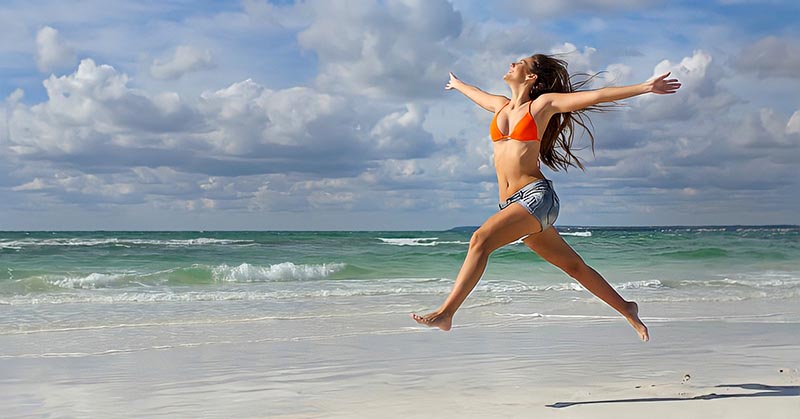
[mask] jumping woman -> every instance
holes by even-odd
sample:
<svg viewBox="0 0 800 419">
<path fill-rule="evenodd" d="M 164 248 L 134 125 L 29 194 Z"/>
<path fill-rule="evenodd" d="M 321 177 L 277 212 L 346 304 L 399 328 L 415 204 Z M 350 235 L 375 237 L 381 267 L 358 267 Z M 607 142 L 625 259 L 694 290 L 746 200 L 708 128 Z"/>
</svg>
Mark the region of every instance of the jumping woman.
<svg viewBox="0 0 800 419">
<path fill-rule="evenodd" d="M 578 91 L 587 81 L 572 83 L 565 61 L 548 55 L 537 54 L 512 63 L 503 78 L 511 90 L 511 98 L 487 93 L 460 80 L 452 73 L 445 88 L 457 90 L 486 110 L 495 114 L 489 129 L 494 149 L 494 162 L 499 186 L 500 210 L 485 221 L 472 235 L 466 257 L 449 296 L 437 310 L 425 315 L 410 314 L 418 323 L 447 331 L 451 329 L 453 316 L 476 285 L 485 270 L 489 256 L 493 251 L 521 238 L 527 246 L 545 260 L 559 268 L 625 317 L 643 341 L 649 340 L 648 329 L 639 317 L 637 303 L 623 299 L 601 275 L 587 264 L 563 239 L 553 225 L 559 213 L 559 201 L 551 181 L 545 178 L 540 169 L 540 161 L 555 171 L 573 166 L 583 169 L 583 165 L 571 151 L 576 123 L 587 131 L 593 146 L 595 138 L 584 122 L 585 112 L 599 109 L 614 102 L 647 93 L 672 94 L 681 86 L 676 79 L 667 79 L 667 73 L 636 85 Z"/>
</svg>

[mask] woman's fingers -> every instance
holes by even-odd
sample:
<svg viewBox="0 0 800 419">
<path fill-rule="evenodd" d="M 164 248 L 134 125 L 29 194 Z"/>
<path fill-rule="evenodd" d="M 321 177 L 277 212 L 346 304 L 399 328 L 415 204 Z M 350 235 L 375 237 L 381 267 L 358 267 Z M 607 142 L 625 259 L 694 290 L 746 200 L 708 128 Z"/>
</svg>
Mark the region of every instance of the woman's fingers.
<svg viewBox="0 0 800 419">
<path fill-rule="evenodd" d="M 669 79 L 666 78 L 670 76 L 671 72 L 667 72 L 659 76 L 653 76 L 648 82 L 651 92 L 659 94 L 668 94 L 675 93 L 675 91 L 681 87 L 681 84 L 679 83 L 677 78 Z"/>
<path fill-rule="evenodd" d="M 452 73 L 454 72 L 449 72 L 450 80 L 446 85 L 445 88 L 447 90 L 453 89 L 454 88 L 453 83 L 457 80 L 458 80 L 456 76 Z"/>
</svg>

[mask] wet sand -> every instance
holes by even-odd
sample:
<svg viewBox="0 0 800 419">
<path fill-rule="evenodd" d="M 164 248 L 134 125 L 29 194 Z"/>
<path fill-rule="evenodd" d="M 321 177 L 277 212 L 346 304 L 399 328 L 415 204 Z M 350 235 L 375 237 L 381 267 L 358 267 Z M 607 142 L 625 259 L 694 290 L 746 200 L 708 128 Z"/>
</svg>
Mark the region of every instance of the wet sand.
<svg viewBox="0 0 800 419">
<path fill-rule="evenodd" d="M 401 310 L 325 318 L 254 318 L 231 322 L 182 322 L 137 324 L 133 320 L 125 326 L 0 335 L 0 399 L 4 417 L 49 416 L 112 417 L 250 417 L 283 418 L 421 417 L 484 418 L 488 417 L 599 418 L 643 416 L 649 418 L 788 418 L 800 411 L 800 318 L 795 300 L 758 305 L 743 301 L 710 305 L 650 304 L 641 313 L 651 329 L 651 342 L 641 343 L 630 327 L 601 304 L 550 310 L 542 316 L 522 302 L 513 304 L 513 313 L 506 312 L 507 306 L 483 306 L 459 312 L 453 330 L 447 333 L 418 326 Z"/>
</svg>

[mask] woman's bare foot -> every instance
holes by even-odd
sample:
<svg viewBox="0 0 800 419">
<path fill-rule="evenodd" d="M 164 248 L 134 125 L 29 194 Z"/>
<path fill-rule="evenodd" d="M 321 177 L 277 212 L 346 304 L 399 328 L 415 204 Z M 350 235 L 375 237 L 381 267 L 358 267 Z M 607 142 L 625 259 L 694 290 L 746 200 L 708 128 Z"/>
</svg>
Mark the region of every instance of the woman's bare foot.
<svg viewBox="0 0 800 419">
<path fill-rule="evenodd" d="M 628 302 L 627 310 L 628 314 L 626 318 L 639 335 L 642 341 L 647 342 L 649 339 L 649 334 L 648 329 L 638 316 L 638 307 L 637 303 L 633 302 Z"/>
<path fill-rule="evenodd" d="M 452 315 L 448 315 L 444 313 L 433 312 L 423 316 L 420 316 L 414 313 L 411 314 L 411 316 L 417 323 L 431 327 L 437 327 L 444 331 L 448 331 L 451 329 L 452 321 Z"/>
</svg>

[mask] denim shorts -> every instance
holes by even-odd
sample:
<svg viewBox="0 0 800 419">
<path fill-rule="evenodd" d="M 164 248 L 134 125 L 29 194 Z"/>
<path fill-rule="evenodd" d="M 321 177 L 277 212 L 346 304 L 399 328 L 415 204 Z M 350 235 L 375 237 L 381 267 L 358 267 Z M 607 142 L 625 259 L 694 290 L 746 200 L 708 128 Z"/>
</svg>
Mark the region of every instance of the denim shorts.
<svg viewBox="0 0 800 419">
<path fill-rule="evenodd" d="M 553 188 L 551 180 L 541 179 L 528 184 L 523 187 L 498 205 L 501 211 L 515 202 L 521 205 L 540 222 L 543 231 L 550 227 L 552 227 L 558 215 L 560 206 L 559 200 Z"/>
</svg>

